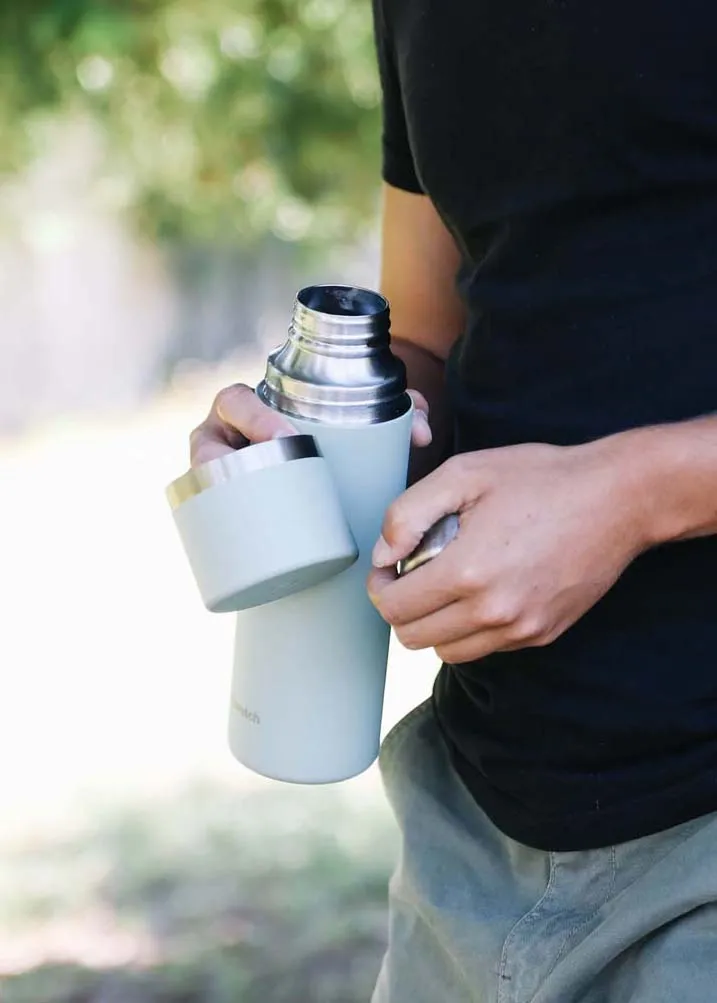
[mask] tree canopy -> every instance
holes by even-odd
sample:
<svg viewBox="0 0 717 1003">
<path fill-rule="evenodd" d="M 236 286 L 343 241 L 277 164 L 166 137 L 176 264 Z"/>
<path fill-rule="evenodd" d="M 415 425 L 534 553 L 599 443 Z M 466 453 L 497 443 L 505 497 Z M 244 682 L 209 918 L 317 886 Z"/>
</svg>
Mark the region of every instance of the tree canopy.
<svg viewBox="0 0 717 1003">
<path fill-rule="evenodd" d="M 90 118 L 100 129 L 107 160 L 103 170 L 143 228 L 159 238 L 185 238 L 252 242 L 272 233 L 285 240 L 319 245 L 347 239 L 370 214 L 377 189 L 379 98 L 374 59 L 369 0 L 25 0 L 6 2 L 0 20 L 0 173 L 16 171 L 48 141 L 48 125 L 74 117 Z"/>
</svg>

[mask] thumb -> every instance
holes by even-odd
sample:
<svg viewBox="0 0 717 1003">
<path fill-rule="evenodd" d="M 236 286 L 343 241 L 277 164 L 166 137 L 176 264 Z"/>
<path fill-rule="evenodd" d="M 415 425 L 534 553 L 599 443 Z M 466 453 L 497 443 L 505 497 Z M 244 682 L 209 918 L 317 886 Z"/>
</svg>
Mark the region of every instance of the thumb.
<svg viewBox="0 0 717 1003">
<path fill-rule="evenodd" d="M 296 434 L 296 429 L 284 415 L 263 403 L 251 388 L 241 383 L 226 388 L 219 393 L 212 408 L 212 414 L 229 428 L 238 431 L 251 443 L 263 442 L 281 436 Z"/>
<path fill-rule="evenodd" d="M 470 476 L 464 457 L 458 455 L 448 460 L 433 472 L 408 489 L 393 502 L 385 516 L 380 537 L 373 550 L 372 561 L 376 568 L 388 567 L 406 558 L 418 545 L 426 532 L 443 516 L 463 510 L 474 501 L 478 493 L 475 476 Z"/>
</svg>

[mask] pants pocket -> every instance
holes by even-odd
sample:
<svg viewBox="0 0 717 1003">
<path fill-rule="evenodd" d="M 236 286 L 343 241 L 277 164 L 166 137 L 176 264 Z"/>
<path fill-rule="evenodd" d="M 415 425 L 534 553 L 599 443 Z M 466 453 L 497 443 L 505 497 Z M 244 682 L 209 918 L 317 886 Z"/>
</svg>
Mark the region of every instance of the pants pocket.
<svg viewBox="0 0 717 1003">
<path fill-rule="evenodd" d="M 412 726 L 416 726 L 427 716 L 433 713 L 431 699 L 428 698 L 399 720 L 388 733 L 382 742 L 379 757 L 379 765 L 384 782 L 393 774 L 399 753 L 405 738 L 410 732 Z"/>
</svg>

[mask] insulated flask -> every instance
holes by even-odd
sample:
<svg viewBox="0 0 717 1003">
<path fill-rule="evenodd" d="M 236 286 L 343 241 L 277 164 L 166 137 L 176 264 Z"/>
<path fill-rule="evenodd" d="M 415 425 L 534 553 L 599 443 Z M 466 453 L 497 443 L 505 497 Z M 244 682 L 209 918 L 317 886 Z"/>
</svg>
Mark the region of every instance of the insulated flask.
<svg viewBox="0 0 717 1003">
<path fill-rule="evenodd" d="M 365 587 L 373 550 L 388 506 L 405 489 L 413 407 L 406 390 L 405 367 L 390 351 L 388 303 L 377 292 L 341 286 L 313 286 L 300 291 L 296 299 L 287 341 L 269 355 L 265 377 L 255 391 L 260 399 L 287 416 L 299 433 L 313 435 L 328 465 L 359 552 L 358 561 L 335 577 L 292 595 L 237 614 L 228 744 L 236 759 L 257 773 L 285 781 L 308 784 L 340 781 L 362 772 L 375 760 L 378 750 L 390 630 L 369 601 Z M 298 492 L 291 502 L 299 515 L 306 500 Z"/>
</svg>

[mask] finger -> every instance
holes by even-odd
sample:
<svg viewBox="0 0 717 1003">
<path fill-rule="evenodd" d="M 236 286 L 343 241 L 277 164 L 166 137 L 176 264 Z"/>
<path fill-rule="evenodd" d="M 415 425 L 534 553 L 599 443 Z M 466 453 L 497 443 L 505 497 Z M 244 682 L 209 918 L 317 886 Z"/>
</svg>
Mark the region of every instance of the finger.
<svg viewBox="0 0 717 1003">
<path fill-rule="evenodd" d="M 423 411 L 418 409 L 413 412 L 411 435 L 411 442 L 413 446 L 421 448 L 426 447 L 432 442 L 433 435 L 427 417 Z"/>
<path fill-rule="evenodd" d="M 409 624 L 436 613 L 465 597 L 464 578 L 460 572 L 462 566 L 460 542 L 459 538 L 450 543 L 437 557 L 403 577 L 397 579 L 394 568 L 374 569 L 369 576 L 368 583 L 369 597 L 382 617 L 395 628 Z M 479 591 L 476 584 L 471 591 Z"/>
<path fill-rule="evenodd" d="M 247 439 L 234 429 L 221 422 L 213 413 L 208 418 L 190 434 L 190 464 L 195 467 L 216 458 L 238 449 L 247 444 Z"/>
<path fill-rule="evenodd" d="M 437 611 L 400 626 L 397 632 L 398 639 L 404 647 L 413 650 L 435 648 L 462 640 L 476 633 L 480 625 L 476 623 L 475 604 L 465 600 L 459 600 L 448 604 Z"/>
<path fill-rule="evenodd" d="M 192 446 L 190 450 L 190 465 L 195 468 L 234 451 L 235 450 L 223 440 L 219 438 L 203 438 L 196 447 Z"/>
<path fill-rule="evenodd" d="M 419 391 L 409 389 L 408 393 L 413 403 L 413 415 L 411 435 L 411 442 L 413 446 L 421 448 L 430 445 L 433 437 L 429 421 L 429 406 L 427 400 Z"/>
<path fill-rule="evenodd" d="M 386 588 L 396 582 L 397 578 L 397 574 L 395 566 L 386 568 L 372 568 L 367 580 L 367 591 L 372 602 L 376 605 L 379 598 Z"/>
<path fill-rule="evenodd" d="M 470 477 L 470 460 L 462 455 L 450 459 L 426 477 L 416 483 L 396 499 L 389 508 L 384 519 L 381 536 L 374 549 L 372 559 L 374 566 L 383 567 L 393 565 L 407 556 L 418 544 L 427 530 L 442 516 L 461 511 L 476 499 L 477 489 L 475 473 Z"/>
<path fill-rule="evenodd" d="M 530 646 L 530 641 L 524 640 L 516 640 L 509 627 L 498 627 L 485 631 L 480 631 L 462 639 L 437 646 L 436 653 L 441 660 L 450 664 L 458 664 L 478 660 L 496 652 L 511 651 Z"/>
<path fill-rule="evenodd" d="M 428 418 L 429 416 L 429 405 L 427 399 L 418 390 L 409 390 L 408 393 L 412 400 L 415 410 L 420 411 Z"/>
<path fill-rule="evenodd" d="M 238 384 L 226 388 L 220 392 L 215 400 L 212 411 L 222 423 L 238 431 L 252 443 L 267 441 L 280 436 L 296 434 L 296 430 L 287 418 L 262 402 L 247 385 Z"/>
</svg>

